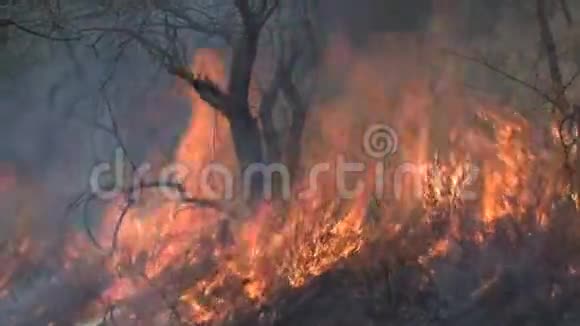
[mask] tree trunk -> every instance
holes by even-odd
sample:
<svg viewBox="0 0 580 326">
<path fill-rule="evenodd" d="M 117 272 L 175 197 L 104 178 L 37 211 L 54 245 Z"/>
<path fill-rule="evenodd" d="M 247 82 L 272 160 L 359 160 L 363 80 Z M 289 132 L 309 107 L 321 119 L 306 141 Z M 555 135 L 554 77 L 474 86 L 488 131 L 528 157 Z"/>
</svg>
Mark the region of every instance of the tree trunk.
<svg viewBox="0 0 580 326">
<path fill-rule="evenodd" d="M 230 74 L 230 81 L 228 87 L 229 99 L 226 105 L 225 112 L 230 124 L 231 132 L 242 178 L 250 165 L 257 163 L 264 163 L 264 157 L 262 151 L 262 135 L 256 118 L 252 115 L 249 104 L 249 91 L 252 72 L 257 55 L 260 27 L 252 25 L 246 25 L 245 34 L 240 37 L 234 49 Z M 249 187 L 244 185 L 242 191 L 250 191 L 241 195 L 253 202 L 260 197 L 257 196 L 263 195 L 264 184 L 262 175 L 258 173 L 254 173 L 251 177 Z"/>
<path fill-rule="evenodd" d="M 234 116 L 229 120 L 231 132 L 242 178 L 250 165 L 257 163 L 264 163 L 264 158 L 262 152 L 262 136 L 256 119 L 250 115 L 244 115 L 240 114 Z M 260 173 L 255 173 L 251 176 L 249 187 L 244 186 L 243 191 L 249 191 L 249 193 L 242 193 L 246 198 L 252 200 L 258 199 L 259 195 L 263 194 L 263 177 Z"/>
<path fill-rule="evenodd" d="M 274 124 L 274 114 L 273 110 L 279 98 L 279 91 L 282 74 L 284 74 L 282 63 L 279 63 L 274 75 L 274 79 L 269 87 L 262 96 L 260 106 L 260 119 L 262 126 L 264 140 L 266 153 L 266 160 L 269 162 L 280 162 L 282 157 L 282 151 L 280 147 L 281 144 L 279 134 L 276 130 Z"/>
<path fill-rule="evenodd" d="M 289 136 L 294 145 L 289 146 L 286 156 L 286 160 L 293 182 L 297 182 L 300 177 L 299 173 L 300 169 L 299 165 L 302 149 L 302 136 L 306 121 L 308 109 L 296 87 L 289 79 L 283 82 L 282 88 L 287 99 L 291 104 L 293 110 L 292 113 L 292 123 L 289 132 Z"/>
<path fill-rule="evenodd" d="M 169 72 L 188 81 L 204 101 L 208 103 L 226 117 L 230 125 L 231 133 L 242 179 L 242 194 L 244 198 L 253 202 L 264 195 L 264 176 L 258 171 L 247 177 L 248 168 L 253 164 L 262 164 L 266 162 L 262 148 L 262 133 L 256 117 L 252 114 L 249 103 L 249 96 L 252 74 L 257 55 L 261 29 L 268 18 L 276 8 L 277 4 L 270 7 L 252 8 L 249 0 L 236 0 L 235 4 L 238 9 L 241 18 L 243 29 L 242 33 L 238 35 L 233 48 L 227 91 L 223 91 L 211 80 L 196 77 L 187 67 L 170 67 Z"/>
<path fill-rule="evenodd" d="M 547 13 L 549 3 L 545 0 L 537 0 L 536 6 L 537 12 L 537 17 L 540 30 L 540 36 L 542 44 L 546 53 L 550 75 L 552 82 L 552 90 L 555 97 L 554 101 L 562 117 L 572 116 L 572 124 L 575 124 L 576 129 L 580 129 L 580 115 L 576 106 L 572 104 L 566 96 L 566 91 L 567 85 L 564 84 L 562 72 L 559 61 L 558 54 L 558 50 L 553 32 L 550 26 L 549 16 Z M 580 156 L 580 151 L 576 150 L 575 158 L 566 157 L 566 164 L 570 171 L 570 186 L 577 195 L 580 191 L 580 178 L 579 174 Z M 572 126 L 570 136 L 577 139 L 578 135 Z M 580 200 L 576 196 L 576 205 L 580 208 Z M 572 151 L 577 144 L 572 146 L 567 150 Z"/>
</svg>

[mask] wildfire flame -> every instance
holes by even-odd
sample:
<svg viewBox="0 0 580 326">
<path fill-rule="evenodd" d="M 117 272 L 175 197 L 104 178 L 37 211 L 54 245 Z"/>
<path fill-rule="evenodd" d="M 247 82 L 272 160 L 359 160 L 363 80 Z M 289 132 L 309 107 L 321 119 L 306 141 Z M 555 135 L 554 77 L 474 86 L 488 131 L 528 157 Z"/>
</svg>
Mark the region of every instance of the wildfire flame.
<svg viewBox="0 0 580 326">
<path fill-rule="evenodd" d="M 325 158 L 330 161 L 337 153 L 345 152 L 360 160 L 364 155 L 356 150 L 356 133 L 375 118 L 387 121 L 399 132 L 401 153 L 392 161 L 413 162 L 430 168 L 420 170 L 420 177 L 428 187 L 423 190 L 427 197 L 413 198 L 413 182 L 406 184 L 403 198 L 387 209 L 387 219 L 379 224 L 385 233 L 396 232 L 388 220 L 390 216 L 404 222 L 417 207 L 433 207 L 445 204 L 466 205 L 461 195 L 469 186 L 477 195 L 468 205 L 479 205 L 480 222 L 489 229 L 500 220 L 506 218 L 521 218 L 547 194 L 530 194 L 531 184 L 555 172 L 555 167 L 542 161 L 546 148 L 536 148 L 529 138 L 534 127 L 523 117 L 512 114 L 517 110 L 467 98 L 465 92 L 448 90 L 446 94 L 437 94 L 430 86 L 428 80 L 413 80 L 403 86 L 400 97 L 390 98 L 382 87 L 384 78 L 375 68 L 383 64 L 378 58 L 364 58 L 356 61 L 344 88 L 344 93 L 331 103 L 320 103 L 321 108 L 311 120 L 307 134 L 314 132 L 315 140 L 306 144 L 305 162 L 316 163 L 321 157 L 320 152 L 309 156 L 314 147 L 326 149 Z M 372 195 L 367 191 L 351 201 L 336 200 L 332 190 L 326 189 L 305 201 L 295 200 L 284 208 L 263 204 L 254 217 L 247 220 L 229 222 L 234 233 L 231 246 L 219 244 L 220 227 L 225 217 L 209 210 L 195 209 L 176 214 L 172 203 L 147 212 L 132 210 L 120 235 L 121 241 L 113 266 L 127 266 L 140 269 L 148 279 L 161 279 L 176 271 L 176 266 L 212 265 L 188 285 L 179 288 L 181 317 L 199 322 L 214 322 L 227 319 L 240 305 L 259 305 L 285 286 L 300 287 L 360 250 L 367 240 L 364 229 Z M 179 147 L 175 160 L 187 163 L 208 163 L 215 159 L 232 165 L 233 157 L 224 154 L 233 152 L 227 131 L 227 122 L 206 104 L 194 96 L 192 122 Z M 215 53 L 207 51 L 196 56 L 196 70 L 205 69 L 212 80 L 224 80 L 223 65 Z M 429 255 L 434 257 L 447 255 L 454 242 L 449 239 L 461 236 L 456 226 L 445 238 L 434 244 Z M 111 290 L 119 300 L 132 294 L 123 283 L 116 283 Z M 458 113 L 449 120 L 459 120 L 448 125 L 437 125 L 439 110 L 446 110 L 446 114 Z M 481 172 L 466 184 L 469 166 L 481 165 Z M 352 115 L 355 109 L 361 120 L 354 121 L 343 118 Z M 322 184 L 330 183 L 328 176 L 320 180 Z M 321 134 L 316 135 L 317 124 L 321 125 Z M 438 143 L 433 141 L 433 134 L 439 135 Z M 437 171 L 436 180 L 429 172 Z M 484 126 L 474 126 L 473 120 Z M 200 190 L 191 188 L 194 194 Z"/>
<path fill-rule="evenodd" d="M 434 226 L 443 212 L 450 212 L 450 226 L 419 260 L 423 264 L 434 258 L 458 253 L 454 242 L 469 237 L 482 245 L 495 225 L 504 219 L 521 221 L 532 213 L 544 227 L 550 216 L 549 204 L 555 195 L 564 192 L 560 184 L 551 180 L 561 167 L 549 160 L 558 150 L 557 146 L 540 146 L 535 143 L 534 131 L 549 127 L 524 118 L 515 109 L 495 104 L 492 100 L 472 98 L 452 76 L 443 76 L 447 83 L 445 90 L 438 90 L 425 72 L 414 72 L 407 82 L 397 84 L 386 72 L 392 64 L 405 59 L 381 54 L 360 56 L 341 47 L 343 56 L 328 61 L 352 61 L 339 95 L 317 103 L 305 132 L 303 167 L 322 162 L 334 162 L 339 154 L 372 166 L 377 163 L 364 154 L 359 143 L 365 127 L 376 121 L 386 121 L 398 132 L 400 151 L 385 161 L 391 169 L 409 162 L 417 166 L 416 172 L 403 179 L 403 190 L 399 199 L 393 197 L 393 170 L 386 175 L 387 199 L 373 196 L 374 178 L 366 173 L 352 177 L 354 181 L 365 181 L 367 186 L 355 199 L 338 199 L 332 171 L 319 177 L 319 190 L 306 198 L 296 198 L 286 203 L 266 202 L 261 204 L 250 218 L 235 219 L 213 209 L 186 207 L 146 194 L 147 205 L 137 205 L 127 212 L 115 252 L 107 260 L 107 268 L 116 278 L 101 296 L 108 302 L 127 302 L 153 289 L 163 300 L 174 318 L 203 323 L 221 324 L 242 308 L 259 307 L 275 297 L 277 291 L 288 288 L 299 288 L 358 253 L 378 237 L 392 237 L 419 218 Z M 192 93 L 192 119 L 175 153 L 174 160 L 189 167 L 190 174 L 184 183 L 191 195 L 204 195 L 195 183 L 203 166 L 216 161 L 235 168 L 236 163 L 226 120 Z M 195 71 L 201 71 L 219 84 L 225 82 L 224 65 L 218 53 L 201 50 L 194 60 Z M 98 236 L 102 243 L 110 243 L 114 228 L 123 206 L 122 199 L 106 209 Z M 461 210 L 482 226 L 472 233 L 463 232 L 464 214 L 452 213 Z M 417 197 L 415 179 L 420 181 L 422 195 Z M 27 241 L 23 241 L 17 251 L 26 251 Z M 9 280 L 3 275 L 0 279 L 0 288 Z M 224 190 L 217 179 L 215 188 Z M 478 173 L 473 174 L 472 167 L 479 167 Z M 466 199 L 466 191 L 475 195 Z M 9 266 L 7 276 L 15 268 Z"/>
</svg>

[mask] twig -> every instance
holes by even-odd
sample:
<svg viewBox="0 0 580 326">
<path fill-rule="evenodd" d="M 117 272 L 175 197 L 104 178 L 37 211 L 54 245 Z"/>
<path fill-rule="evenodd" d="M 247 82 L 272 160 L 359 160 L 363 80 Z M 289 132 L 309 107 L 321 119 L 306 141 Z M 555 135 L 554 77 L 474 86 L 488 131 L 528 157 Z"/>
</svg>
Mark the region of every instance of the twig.
<svg viewBox="0 0 580 326">
<path fill-rule="evenodd" d="M 580 67 L 578 68 L 577 68 L 575 72 L 569 80 L 564 86 L 565 91 L 566 90 L 571 87 L 580 75 Z"/>
<path fill-rule="evenodd" d="M 99 250 L 104 251 L 104 249 L 99 242 L 95 236 L 92 231 L 90 217 L 88 209 L 88 204 L 89 206 L 90 202 L 96 198 L 92 193 L 86 200 L 83 205 L 83 228 L 84 226 L 86 232 L 89 239 Z"/>
<path fill-rule="evenodd" d="M 120 231 L 122 225 L 129 210 L 134 204 L 135 203 L 133 199 L 128 197 L 127 201 L 120 214 L 115 225 L 112 243 L 110 252 L 111 254 L 115 252 L 117 248 L 118 239 L 118 235 Z"/>
<path fill-rule="evenodd" d="M 569 173 L 571 179 L 573 179 L 575 172 L 574 168 L 570 163 L 570 155 L 577 140 L 573 133 L 574 127 L 570 128 L 574 138 L 570 144 L 566 143 L 564 132 L 565 125 L 570 121 L 573 126 L 576 122 L 576 127 L 580 128 L 578 124 L 580 120 L 577 116 L 580 112 L 577 106 L 571 105 L 570 101 L 566 98 L 566 86 L 563 82 L 562 72 L 559 63 L 556 44 L 554 38 L 546 13 L 546 0 L 537 0 L 537 17 L 540 29 L 540 34 L 543 45 L 547 54 L 551 77 L 553 85 L 553 89 L 558 97 L 556 101 L 558 103 L 557 107 L 564 117 L 560 124 L 559 131 L 559 136 L 565 155 L 565 161 L 564 165 Z M 566 2 L 562 1 L 563 8 Z"/>
<path fill-rule="evenodd" d="M 139 191 L 147 189 L 170 188 L 178 191 L 181 197 L 179 201 L 180 203 L 195 205 L 202 208 L 209 208 L 220 211 L 224 210 L 225 207 L 218 201 L 207 199 L 192 197 L 187 194 L 185 189 L 182 184 L 169 182 L 168 183 L 158 182 L 152 182 L 148 183 L 142 183 L 135 186 L 129 187 L 122 192 L 126 197 L 126 203 L 117 219 L 114 229 L 111 250 L 111 254 L 116 251 L 117 248 L 118 238 L 122 225 L 128 212 L 133 206 L 135 203 L 135 199 L 134 194 Z"/>
<path fill-rule="evenodd" d="M 46 39 L 53 41 L 62 41 L 64 42 L 81 40 L 81 36 L 75 37 L 65 37 L 67 38 L 56 37 L 33 30 L 18 23 L 11 19 L 0 19 L 0 28 L 5 27 L 13 26 L 19 30 L 32 35 L 38 37 Z"/>
<path fill-rule="evenodd" d="M 110 120 L 111 126 L 111 133 L 117 142 L 123 152 L 123 154 L 128 160 L 132 170 L 134 172 L 138 169 L 134 161 L 130 157 L 128 150 L 120 134 L 118 124 L 115 118 L 110 101 L 105 91 L 102 87 L 100 90 L 101 95 L 103 98 L 105 103 L 105 107 Z"/>
<path fill-rule="evenodd" d="M 463 54 L 450 50 L 443 50 L 450 54 L 458 57 L 481 65 L 493 72 L 494 72 L 532 91 L 554 106 L 558 106 L 557 102 L 552 97 L 542 90 L 526 81 L 515 76 L 497 67 L 489 62 L 485 59 L 471 56 Z"/>
<path fill-rule="evenodd" d="M 553 90 L 557 96 L 556 101 L 558 110 L 564 115 L 565 115 L 571 106 L 565 96 L 565 91 L 561 69 L 559 63 L 557 47 L 549 23 L 546 13 L 546 0 L 537 0 L 537 17 L 540 29 L 540 35 L 548 60 L 548 64 L 553 85 Z"/>
<path fill-rule="evenodd" d="M 182 66 L 169 66 L 167 69 L 169 73 L 182 79 L 189 83 L 196 91 L 202 100 L 203 100 L 213 107 L 213 108 L 226 116 L 230 113 L 226 111 L 227 103 L 229 97 L 227 93 L 221 90 L 217 84 L 208 78 L 194 75 L 188 67 Z"/>
<path fill-rule="evenodd" d="M 174 58 L 166 51 L 162 47 L 158 45 L 153 41 L 145 37 L 138 32 L 130 29 L 118 27 L 92 27 L 79 30 L 80 33 L 103 32 L 107 32 L 121 34 L 126 35 L 130 37 L 139 43 L 143 48 L 151 53 L 160 57 L 164 60 L 161 61 L 166 65 L 172 64 Z"/>
<path fill-rule="evenodd" d="M 560 0 L 560 5 L 563 12 L 565 18 L 568 24 L 571 25 L 573 24 L 573 20 L 569 6 L 567 2 L 567 0 Z"/>
</svg>

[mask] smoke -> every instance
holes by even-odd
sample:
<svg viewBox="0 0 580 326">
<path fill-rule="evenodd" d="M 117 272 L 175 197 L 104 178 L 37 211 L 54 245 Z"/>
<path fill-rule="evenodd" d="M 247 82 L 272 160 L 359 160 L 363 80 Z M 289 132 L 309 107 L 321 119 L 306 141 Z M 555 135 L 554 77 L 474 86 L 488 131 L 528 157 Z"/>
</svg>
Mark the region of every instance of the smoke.
<svg viewBox="0 0 580 326">
<path fill-rule="evenodd" d="M 3 95 L 0 99 L 0 161 L 2 180 L 2 191 L 0 195 L 0 209 L 3 215 L 0 225 L 0 243 L 25 235 L 49 247 L 58 244 L 71 227 L 81 224 L 81 212 L 69 210 L 71 203 L 88 188 L 90 170 L 97 163 L 110 160 L 114 149 L 118 146 L 116 138 L 103 128 L 112 128 L 106 106 L 110 104 L 121 138 L 131 154 L 131 159 L 139 163 L 154 151 L 170 156 L 180 134 L 184 128 L 191 111 L 187 97 L 177 94 L 174 80 L 170 78 L 144 53 L 135 47 L 128 47 L 126 55 L 115 59 L 115 49 L 100 49 L 99 58 L 86 43 L 61 44 L 32 39 L 34 52 L 21 54 L 35 58 L 14 59 L 13 74 L 6 74 L 0 83 Z M 30 36 L 21 36 L 25 43 Z M 58 259 L 47 255 L 46 260 Z"/>
<path fill-rule="evenodd" d="M 153 157 L 172 162 L 177 143 L 185 134 L 192 114 L 190 100 L 173 77 L 168 76 L 150 56 L 134 45 L 117 59 L 115 49 L 102 49 L 98 56 L 88 44 L 65 46 L 38 42 L 34 44 L 35 61 L 22 60 L 0 83 L 0 209 L 3 216 L 0 225 L 0 244 L 22 236 L 32 238 L 41 247 L 31 259 L 43 266 L 26 271 L 33 274 L 44 269 L 55 270 L 64 236 L 71 229 L 83 232 L 83 210 L 70 210 L 70 205 L 79 194 L 87 190 L 91 168 L 99 162 L 110 160 L 118 140 L 101 127 L 111 127 L 106 105 L 110 105 L 131 160 L 138 164 Z M 438 106 L 473 105 L 454 92 L 453 83 L 460 82 L 476 96 L 523 108 L 521 113 L 542 120 L 542 116 L 527 109 L 542 104 L 537 95 L 477 64 L 451 54 L 446 49 L 468 54 L 475 52 L 506 70 L 543 88 L 549 84 L 546 68 L 538 49 L 534 11 L 526 11 L 526 1 L 434 1 L 324 0 L 317 4 L 326 56 L 321 66 L 323 86 L 316 95 L 318 114 L 308 123 L 321 129 L 313 133 L 312 142 L 305 151 L 311 153 L 314 160 L 325 152 L 355 147 L 360 138 L 352 131 L 374 118 L 360 108 L 384 103 L 392 107 L 411 108 L 406 112 L 391 112 L 382 116 L 401 116 L 405 127 L 421 117 L 409 112 L 414 106 L 428 106 L 434 103 L 408 103 L 426 89 L 441 96 Z M 450 305 L 466 300 L 465 294 L 477 288 L 474 279 L 481 270 L 495 264 L 508 265 L 512 256 L 498 254 L 502 249 L 493 247 L 472 261 L 474 267 L 459 270 L 453 262 L 444 261 L 435 267 L 438 277 L 436 282 L 441 292 L 449 295 Z M 562 61 L 568 78 L 572 78 L 578 63 L 578 49 L 565 44 L 577 35 L 576 28 L 569 28 L 556 11 L 553 21 L 564 51 Z M 519 276 L 522 268 L 534 266 L 536 257 L 526 261 L 528 251 L 522 250 L 520 261 L 514 262 L 507 274 Z M 436 126 L 433 137 L 439 140 L 448 135 L 439 134 L 448 122 L 437 112 L 429 112 Z M 100 203 L 89 215 L 96 226 L 107 203 Z M 25 290 L 26 299 L 34 298 L 37 283 L 20 285 Z M 408 87 L 410 94 L 402 100 L 389 102 L 386 97 L 396 98 L 403 86 Z M 415 81 L 426 74 L 431 78 L 424 84 Z M 336 128 L 349 120 L 351 128 Z M 570 95 L 580 94 L 577 88 L 570 88 Z M 336 108 L 346 103 L 349 109 L 344 111 Z M 42 293 L 51 292 L 44 285 L 39 287 Z M 356 62 L 374 62 L 373 67 Z M 364 77 L 380 83 L 371 84 Z M 318 137 L 331 143 L 318 142 Z M 516 281 L 518 290 L 524 286 Z M 403 130 L 411 135 L 415 130 Z"/>
</svg>

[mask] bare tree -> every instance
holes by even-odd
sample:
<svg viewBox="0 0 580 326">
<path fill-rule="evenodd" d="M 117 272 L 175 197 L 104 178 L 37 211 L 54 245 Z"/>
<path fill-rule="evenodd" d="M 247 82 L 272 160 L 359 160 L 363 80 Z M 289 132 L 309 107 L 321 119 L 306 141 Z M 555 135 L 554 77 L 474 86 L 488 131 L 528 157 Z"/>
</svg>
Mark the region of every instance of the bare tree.
<svg viewBox="0 0 580 326">
<path fill-rule="evenodd" d="M 580 162 L 580 153 L 577 149 L 578 145 L 578 132 L 580 128 L 580 106 L 571 103 L 566 95 L 566 91 L 569 85 L 564 82 L 555 38 L 551 28 L 547 11 L 548 0 L 537 0 L 536 6 L 537 12 L 537 18 L 540 30 L 540 37 L 542 46 L 547 58 L 551 81 L 552 92 L 555 104 L 561 116 L 559 129 L 560 137 L 565 154 L 565 165 L 571 176 L 572 189 L 576 192 L 580 191 L 580 179 L 578 176 L 577 166 Z M 560 1 L 566 20 L 571 23 L 572 19 L 565 0 Z M 576 151 L 576 157 L 569 157 Z"/>
<path fill-rule="evenodd" d="M 13 30 L 33 36 L 51 41 L 70 41 L 81 40 L 78 35 L 73 36 L 68 34 L 63 25 L 59 23 L 59 19 L 61 8 L 58 1 L 54 2 L 50 1 L 39 3 L 31 1 L 7 0 L 2 0 L 0 3 L 0 41 L 5 44 L 10 37 L 11 30 Z"/>
<path fill-rule="evenodd" d="M 298 19 L 298 27 L 278 26 L 271 20 L 272 16 L 296 15 L 307 11 L 307 5 L 292 4 L 283 7 L 280 0 L 237 0 L 220 2 L 208 1 L 194 4 L 178 1 L 154 1 L 137 4 L 130 2 L 120 2 L 116 8 L 104 8 L 99 11 L 110 13 L 105 21 L 111 21 L 104 27 L 101 20 L 96 22 L 97 26 L 78 28 L 79 35 L 92 35 L 95 45 L 108 35 L 120 36 L 122 43 L 135 42 L 147 51 L 171 74 L 187 82 L 204 101 L 228 120 L 240 169 L 244 171 L 251 163 L 281 162 L 283 157 L 289 158 L 289 165 L 293 170 L 300 154 L 300 147 L 295 147 L 283 155 L 281 137 L 274 129 L 272 121 L 272 110 L 284 96 L 292 112 L 292 123 L 289 131 L 294 139 L 300 139 L 305 122 L 308 103 L 297 85 L 297 65 L 309 62 L 298 39 L 313 36 L 312 23 L 307 19 Z M 193 35 L 214 38 L 231 47 L 231 54 L 227 86 L 223 89 L 215 82 L 191 70 L 188 63 L 188 51 Z M 266 41 L 262 37 L 266 28 L 274 36 L 269 39 L 277 50 L 278 60 L 271 83 L 263 92 L 258 116 L 251 108 L 249 100 L 251 82 L 254 77 L 254 68 L 261 43 Z M 261 174 L 254 174 L 251 183 L 251 198 L 255 199 L 263 190 L 263 182 Z M 79 21 L 80 17 L 92 16 L 85 12 L 76 16 L 72 21 Z"/>
<path fill-rule="evenodd" d="M 273 74 L 272 81 L 262 98 L 260 109 L 260 116 L 264 131 L 266 144 L 267 154 L 269 161 L 282 162 L 287 166 L 294 180 L 298 179 L 299 166 L 298 165 L 301 155 L 302 136 L 310 109 L 312 96 L 316 86 L 316 67 L 320 56 L 319 45 L 314 25 L 314 10 L 310 4 L 304 1 L 295 1 L 292 10 L 300 23 L 289 31 L 285 30 L 280 31 L 276 37 L 275 57 L 277 58 L 276 70 Z M 272 111 L 280 99 L 284 100 L 289 111 L 289 123 L 286 130 L 279 131 L 275 130 L 273 120 L 275 115 Z"/>
<path fill-rule="evenodd" d="M 540 46 L 542 57 L 546 58 L 550 81 L 550 90 L 545 90 L 500 68 L 484 58 L 459 54 L 452 51 L 452 54 L 477 63 L 500 75 L 505 78 L 518 84 L 533 92 L 555 108 L 555 119 L 559 126 L 558 132 L 561 145 L 564 152 L 564 166 L 570 178 L 571 191 L 576 194 L 577 204 L 580 208 L 580 200 L 578 196 L 580 189 L 580 151 L 578 151 L 580 122 L 580 105 L 571 102 L 567 95 L 567 91 L 576 81 L 579 74 L 574 74 L 569 80 L 565 80 L 561 65 L 556 38 L 550 24 L 550 20 L 557 14 L 562 14 L 569 25 L 574 22 L 566 0 L 537 0 L 534 4 L 535 18 L 539 28 Z M 524 5 L 523 1 L 520 6 Z"/>
</svg>

